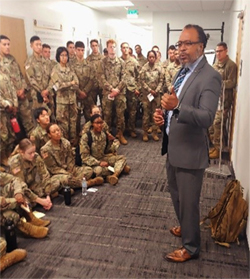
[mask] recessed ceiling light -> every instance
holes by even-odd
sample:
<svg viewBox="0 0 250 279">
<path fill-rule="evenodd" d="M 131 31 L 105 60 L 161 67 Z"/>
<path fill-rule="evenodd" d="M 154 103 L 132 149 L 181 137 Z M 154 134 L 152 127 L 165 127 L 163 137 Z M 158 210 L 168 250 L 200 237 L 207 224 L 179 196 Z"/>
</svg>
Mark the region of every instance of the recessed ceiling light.
<svg viewBox="0 0 250 279">
<path fill-rule="evenodd" d="M 128 1 L 94 1 L 88 2 L 88 1 L 86 2 L 81 2 L 82 4 L 92 8 L 96 8 L 111 7 L 125 7 L 134 6 L 134 4 L 132 2 Z"/>
</svg>

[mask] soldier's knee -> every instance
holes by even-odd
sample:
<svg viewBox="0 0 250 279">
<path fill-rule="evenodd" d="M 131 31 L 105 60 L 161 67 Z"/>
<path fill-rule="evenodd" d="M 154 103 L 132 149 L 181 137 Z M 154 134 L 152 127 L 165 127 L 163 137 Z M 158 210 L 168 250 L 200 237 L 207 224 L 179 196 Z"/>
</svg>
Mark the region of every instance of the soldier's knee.
<svg viewBox="0 0 250 279">
<path fill-rule="evenodd" d="M 102 167 L 100 166 L 98 166 L 94 168 L 94 172 L 96 176 L 101 176 L 102 174 Z"/>
</svg>

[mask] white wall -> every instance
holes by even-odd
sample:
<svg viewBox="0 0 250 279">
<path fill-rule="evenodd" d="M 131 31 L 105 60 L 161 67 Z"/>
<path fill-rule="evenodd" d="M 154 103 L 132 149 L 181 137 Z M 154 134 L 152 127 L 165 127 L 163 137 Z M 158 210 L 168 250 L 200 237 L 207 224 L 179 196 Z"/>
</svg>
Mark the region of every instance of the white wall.
<svg viewBox="0 0 250 279">
<path fill-rule="evenodd" d="M 155 13 L 153 15 L 153 44 L 157 44 L 160 48 L 162 55 L 162 61 L 165 60 L 166 55 L 167 35 L 167 23 L 171 24 L 170 25 L 170 29 L 182 29 L 187 24 L 195 24 L 199 25 L 205 29 L 220 29 L 222 25 L 222 22 L 225 22 L 224 39 L 225 43 L 229 41 L 229 33 L 231 26 L 229 19 L 229 12 L 222 13 L 222 12 L 212 11 L 214 12 L 187 12 Z M 210 38 L 206 49 L 213 49 L 216 47 L 217 43 L 221 41 L 221 31 L 205 31 L 210 34 Z M 180 32 L 176 31 L 171 31 L 170 36 L 169 45 L 174 44 L 178 41 Z"/>
<path fill-rule="evenodd" d="M 120 43 L 127 40 L 133 49 L 136 44 L 141 44 L 144 49 L 148 49 L 152 44 L 152 32 L 138 27 L 124 21 L 110 17 L 109 15 L 98 12 L 74 2 L 53 0 L 49 1 L 35 0 L 31 0 L 27 1 L 23 0 L 0 0 L 0 14 L 7 16 L 20 18 L 24 19 L 25 25 L 26 39 L 28 55 L 32 54 L 29 45 L 29 38 L 34 35 L 35 29 L 33 23 L 34 19 L 48 23 L 55 24 L 63 24 L 63 30 L 60 35 L 62 44 L 65 45 L 68 40 L 76 41 L 79 40 L 84 41 L 85 45 L 87 42 L 87 38 L 91 39 L 95 38 L 100 39 L 101 37 L 104 49 L 105 43 L 108 39 L 112 38 L 116 40 L 118 44 L 118 55 L 120 55 Z M 49 43 L 44 41 L 43 41 L 43 43 Z"/>
</svg>

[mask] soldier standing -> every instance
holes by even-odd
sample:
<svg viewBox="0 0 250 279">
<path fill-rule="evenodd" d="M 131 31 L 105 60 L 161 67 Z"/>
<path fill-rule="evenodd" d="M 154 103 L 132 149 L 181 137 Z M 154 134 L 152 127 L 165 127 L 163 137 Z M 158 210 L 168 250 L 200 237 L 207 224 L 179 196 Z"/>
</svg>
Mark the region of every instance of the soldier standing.
<svg viewBox="0 0 250 279">
<path fill-rule="evenodd" d="M 99 84 L 98 80 L 97 71 L 99 63 L 104 57 L 99 51 L 99 44 L 97 39 L 94 39 L 90 41 L 90 45 L 92 50 L 92 52 L 86 59 L 90 67 L 92 68 L 94 76 L 94 82 L 92 92 L 93 99 L 95 103 L 96 105 L 97 103 L 97 96 L 99 96 L 100 100 L 101 103 L 102 99 L 102 89 Z"/>
<path fill-rule="evenodd" d="M 179 59 L 179 55 L 178 50 L 175 50 L 175 60 L 171 63 L 168 66 L 165 73 L 165 82 L 167 89 L 168 92 L 171 92 L 172 82 L 173 79 L 177 72 L 181 69 L 181 65 Z M 164 93 L 166 93 L 165 91 Z"/>
<path fill-rule="evenodd" d="M 68 41 L 66 45 L 69 55 L 69 63 L 71 63 L 71 61 L 75 59 L 75 46 L 73 42 L 74 41 Z"/>
<path fill-rule="evenodd" d="M 57 63 L 55 60 L 51 60 L 51 49 L 50 45 L 44 43 L 43 45 L 42 43 L 42 56 L 46 59 L 50 61 L 51 65 L 51 71 L 53 68 Z"/>
<path fill-rule="evenodd" d="M 54 119 L 54 109 L 53 94 L 52 90 L 48 89 L 51 71 L 51 66 L 50 62 L 42 57 L 42 46 L 40 38 L 37 36 L 33 36 L 30 40 L 31 47 L 34 53 L 26 60 L 25 65 L 25 69 L 28 80 L 31 87 L 32 107 L 33 110 L 38 107 L 42 106 L 47 108 L 52 119 Z"/>
<path fill-rule="evenodd" d="M 125 88 L 126 84 L 124 80 L 124 61 L 120 58 L 116 57 L 116 42 L 110 38 L 107 43 L 108 56 L 101 60 L 98 69 L 98 75 L 100 80 L 100 84 L 103 89 L 103 95 L 102 104 L 104 119 L 107 123 L 110 128 L 112 123 L 112 112 L 113 104 L 115 105 L 117 122 L 116 120 L 116 130 L 117 134 L 116 136 L 122 144 L 127 145 L 127 140 L 125 139 L 123 134 L 125 129 L 125 119 L 124 114 L 126 107 L 126 103 Z"/>
<path fill-rule="evenodd" d="M 237 82 L 237 67 L 235 63 L 229 58 L 227 44 L 224 42 L 220 42 L 222 43 L 217 44 L 216 51 L 216 56 L 217 60 L 213 66 L 213 68 L 221 74 L 222 80 L 222 91 L 225 87 L 224 96 L 224 111 L 222 112 L 221 101 L 222 103 L 222 92 L 221 95 L 219 105 L 215 117 L 213 124 L 209 129 L 209 135 L 212 142 L 213 146 L 209 151 L 209 155 L 210 159 L 214 159 L 219 158 L 220 150 L 221 123 L 222 119 L 222 114 L 223 112 L 223 131 L 226 135 L 226 124 L 228 117 L 232 104 L 234 96 L 234 90 L 236 86 Z"/>
<path fill-rule="evenodd" d="M 53 88 L 56 93 L 56 119 L 58 124 L 61 128 L 63 132 L 65 138 L 67 138 L 73 146 L 76 146 L 78 141 L 77 136 L 76 126 L 77 118 L 77 110 L 76 95 L 79 89 L 79 81 L 76 74 L 72 71 L 68 65 L 69 58 L 67 49 L 64 47 L 60 47 L 57 49 L 56 58 L 58 63 L 53 69 L 51 76 L 50 84 L 50 88 Z"/>
<path fill-rule="evenodd" d="M 141 68 L 148 62 L 146 57 L 144 55 L 143 57 L 141 46 L 137 44 L 135 47 L 135 51 L 137 55 L 137 60 L 139 64 L 140 68 Z"/>
<path fill-rule="evenodd" d="M 166 69 L 171 63 L 175 62 L 175 53 L 176 49 L 174 45 L 170 45 L 168 48 L 168 59 L 166 59 L 163 63 L 163 67 Z"/>
<path fill-rule="evenodd" d="M 125 64 L 125 77 L 126 89 L 127 109 L 129 118 L 128 119 L 128 129 L 130 136 L 134 138 L 138 136 L 136 134 L 135 132 L 136 116 L 137 100 L 140 93 L 139 90 L 139 73 L 140 67 L 138 63 L 134 58 L 130 56 L 129 51 L 129 44 L 125 42 L 121 44 L 122 57 L 121 55 L 121 57 L 123 60 Z"/>
<path fill-rule="evenodd" d="M 34 127 L 32 117 L 29 101 L 26 95 L 27 85 L 23 76 L 21 72 L 18 64 L 14 57 L 10 53 L 10 39 L 4 35 L 0 35 L 0 67 L 4 67 L 7 69 L 10 79 L 14 86 L 18 99 L 18 114 L 19 114 L 27 135 L 30 135 L 30 133 Z"/>
</svg>

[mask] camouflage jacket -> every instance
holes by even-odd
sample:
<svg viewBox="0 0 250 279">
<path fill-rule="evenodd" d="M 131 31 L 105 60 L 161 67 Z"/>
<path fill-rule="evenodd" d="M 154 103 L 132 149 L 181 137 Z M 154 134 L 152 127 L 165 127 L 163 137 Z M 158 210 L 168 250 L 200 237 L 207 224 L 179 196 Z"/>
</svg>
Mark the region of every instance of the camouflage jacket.
<svg viewBox="0 0 250 279">
<path fill-rule="evenodd" d="M 148 95 L 150 90 L 155 90 L 158 94 L 161 92 L 163 83 L 163 78 L 164 76 L 162 68 L 159 64 L 160 63 L 154 64 L 155 65 L 151 68 L 149 65 L 149 63 L 148 63 L 144 65 L 140 73 L 140 79 L 143 95 Z"/>
<path fill-rule="evenodd" d="M 111 153 L 115 153 L 118 147 L 119 147 L 119 143 L 116 141 L 113 142 L 107 141 L 107 134 L 102 131 L 99 135 L 95 134 L 91 129 L 90 131 L 92 138 L 92 143 L 90 147 L 89 145 L 88 134 L 86 133 L 83 134 L 80 141 L 80 151 L 82 162 L 82 163 L 86 165 L 91 166 L 99 165 L 102 158 L 106 156 L 107 154 Z"/>
<path fill-rule="evenodd" d="M 177 65 L 176 63 L 170 63 L 167 68 L 165 74 L 165 80 L 168 91 L 171 92 L 172 83 L 173 79 L 176 74 L 181 68 L 182 67 L 181 64 Z"/>
<path fill-rule="evenodd" d="M 70 143 L 67 139 L 63 138 L 62 137 L 60 146 L 56 146 L 52 144 L 51 140 L 50 140 L 41 148 L 40 152 L 43 159 L 50 173 L 54 175 L 57 174 L 69 174 L 74 171 L 75 163 L 75 155 L 72 150 Z"/>
<path fill-rule="evenodd" d="M 40 151 L 41 147 L 45 145 L 50 139 L 45 129 L 43 129 L 38 123 L 36 127 L 32 132 L 31 131 L 30 140 L 35 144 L 36 148 L 36 152 L 40 154 Z"/>
<path fill-rule="evenodd" d="M 100 53 L 99 53 L 96 55 L 93 54 L 93 53 L 89 55 L 86 59 L 86 60 L 88 64 L 92 69 L 92 70 L 94 76 L 93 83 L 93 87 L 94 89 L 98 88 L 99 85 L 98 78 L 97 74 L 98 66 L 100 62 L 104 57 L 105 56 Z"/>
<path fill-rule="evenodd" d="M 146 57 L 142 55 L 141 57 L 137 57 L 136 59 L 141 69 L 148 61 Z"/>
<path fill-rule="evenodd" d="M 71 70 L 74 71 L 78 78 L 79 82 L 79 89 L 87 94 L 92 90 L 94 77 L 93 72 L 91 68 L 84 59 L 81 61 L 80 61 L 76 58 L 75 58 L 70 65 Z"/>
<path fill-rule="evenodd" d="M 123 57 L 121 57 L 125 64 L 125 76 L 124 80 L 126 84 L 126 88 L 130 91 L 133 92 L 136 90 L 140 90 L 139 75 L 140 67 L 138 63 L 134 58 L 130 57 L 127 59 L 125 61 Z"/>
<path fill-rule="evenodd" d="M 42 158 L 36 153 L 33 161 L 32 162 L 24 160 L 20 154 L 17 154 L 9 158 L 10 171 L 14 176 L 18 177 L 28 185 L 28 187 L 32 189 L 31 185 L 36 184 L 42 184 L 47 181 L 50 177 L 50 175 Z"/>
<path fill-rule="evenodd" d="M 76 103 L 76 92 L 78 91 L 79 87 L 79 81 L 75 73 L 71 70 L 69 66 L 63 67 L 58 63 L 53 69 L 51 76 L 51 78 L 49 88 L 54 89 L 56 96 L 56 102 L 62 104 L 72 104 Z M 73 80 L 75 81 L 75 85 L 70 84 Z"/>
<path fill-rule="evenodd" d="M 27 85 L 25 80 L 21 72 L 20 67 L 15 58 L 12 55 L 8 55 L 3 57 L 0 56 L 0 67 L 5 67 L 8 69 L 10 78 L 16 90 L 25 89 L 27 89 Z"/>
<path fill-rule="evenodd" d="M 37 92 L 41 93 L 44 90 L 48 89 L 51 71 L 51 66 L 50 61 L 43 58 L 42 56 L 38 57 L 32 55 L 26 60 L 25 65 L 25 67 L 26 75 L 30 84 L 31 88 L 31 94 L 33 99 L 37 99 Z"/>
<path fill-rule="evenodd" d="M 100 62 L 98 68 L 98 76 L 100 83 L 100 85 L 103 89 L 103 95 L 108 95 L 112 89 L 118 88 L 121 92 L 120 94 L 125 94 L 125 93 L 124 89 L 126 85 L 124 77 L 125 73 L 125 66 L 123 60 L 120 58 L 116 57 L 113 59 L 108 58 L 110 57 L 104 57 Z"/>
<path fill-rule="evenodd" d="M 30 197 L 31 201 L 35 201 L 36 200 L 38 196 L 35 194 L 29 189 L 27 187 L 26 183 L 19 178 L 14 176 L 11 174 L 3 172 L 0 172 L 0 195 L 11 200 L 13 200 L 14 203 L 16 203 L 16 201 L 14 197 L 15 195 L 20 193 L 23 195 L 27 194 L 28 191 L 28 196 Z"/>
<path fill-rule="evenodd" d="M 18 100 L 17 96 L 16 91 L 12 82 L 8 74 L 6 73 L 8 72 L 6 69 L 2 68 L 0 70 L 0 110 L 3 111 L 9 106 L 13 106 L 17 108 L 18 106 Z"/>
</svg>

